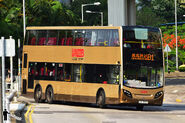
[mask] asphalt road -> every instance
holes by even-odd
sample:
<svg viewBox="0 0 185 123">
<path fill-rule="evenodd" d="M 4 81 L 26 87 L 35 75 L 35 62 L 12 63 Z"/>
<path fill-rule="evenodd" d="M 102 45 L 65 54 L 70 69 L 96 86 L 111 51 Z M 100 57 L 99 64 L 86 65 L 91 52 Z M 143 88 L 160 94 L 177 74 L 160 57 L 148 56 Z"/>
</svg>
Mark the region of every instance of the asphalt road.
<svg viewBox="0 0 185 123">
<path fill-rule="evenodd" d="M 42 104 L 35 104 L 34 109 L 34 111 L 32 115 L 33 123 L 75 123 L 125 123 L 129 122 L 130 123 L 136 123 L 134 122 L 141 123 L 184 123 L 185 121 L 185 104 L 173 104 L 165 103 L 163 106 L 159 107 L 153 107 L 149 106 L 144 108 L 144 111 L 138 111 L 134 108 L 136 107 L 118 106 L 108 106 L 107 108 L 103 109 L 98 108 L 94 105 L 90 104 L 74 103 L 61 103 L 49 105 L 49 104 L 44 103 Z"/>
<path fill-rule="evenodd" d="M 165 94 L 165 96 L 166 100 L 164 101 L 163 106 L 148 106 L 144 107 L 144 111 L 137 111 L 135 107 L 122 106 L 116 105 L 109 105 L 107 108 L 103 109 L 98 108 L 95 104 L 77 103 L 55 102 L 55 104 L 39 103 L 34 103 L 33 99 L 30 99 L 30 102 L 33 104 L 28 114 L 28 119 L 32 118 L 31 119 L 33 123 L 75 123 L 129 123 L 164 123 L 184 123 L 185 121 L 185 102 L 177 102 L 175 101 L 176 97 L 179 97 L 179 95 L 185 95 L 185 94 L 181 92 L 184 87 L 185 89 L 185 79 L 166 79 L 166 85 L 165 89 L 167 90 Z M 174 92 L 170 91 L 171 88 Z"/>
</svg>

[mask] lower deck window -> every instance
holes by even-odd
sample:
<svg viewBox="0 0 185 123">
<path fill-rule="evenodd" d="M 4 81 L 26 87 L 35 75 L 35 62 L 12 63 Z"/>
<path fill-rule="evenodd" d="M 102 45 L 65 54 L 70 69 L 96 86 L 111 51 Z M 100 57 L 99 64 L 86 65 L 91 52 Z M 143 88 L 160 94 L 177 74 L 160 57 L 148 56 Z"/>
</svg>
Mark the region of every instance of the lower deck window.
<svg viewBox="0 0 185 123">
<path fill-rule="evenodd" d="M 118 84 L 119 82 L 120 70 L 120 66 L 114 65 L 108 65 L 88 64 L 79 64 L 59 63 L 55 63 L 35 62 L 30 62 L 29 65 L 29 72 L 28 70 L 29 76 L 29 80 L 33 80 L 31 81 L 38 80 L 48 80 L 57 81 L 76 82 L 96 83 L 113 84 Z"/>
</svg>

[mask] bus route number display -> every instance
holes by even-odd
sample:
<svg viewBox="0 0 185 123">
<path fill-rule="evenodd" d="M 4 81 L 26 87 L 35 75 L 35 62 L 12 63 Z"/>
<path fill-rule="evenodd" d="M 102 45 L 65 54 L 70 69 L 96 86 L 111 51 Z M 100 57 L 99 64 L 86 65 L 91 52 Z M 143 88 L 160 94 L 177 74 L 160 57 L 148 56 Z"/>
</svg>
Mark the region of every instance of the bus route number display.
<svg viewBox="0 0 185 123">
<path fill-rule="evenodd" d="M 83 60 L 84 58 L 83 59 L 84 55 L 84 49 L 72 49 L 72 60 Z"/>
<path fill-rule="evenodd" d="M 142 54 L 136 53 L 132 53 L 131 58 L 133 60 L 141 60 L 150 61 L 154 61 L 154 54 Z"/>
</svg>

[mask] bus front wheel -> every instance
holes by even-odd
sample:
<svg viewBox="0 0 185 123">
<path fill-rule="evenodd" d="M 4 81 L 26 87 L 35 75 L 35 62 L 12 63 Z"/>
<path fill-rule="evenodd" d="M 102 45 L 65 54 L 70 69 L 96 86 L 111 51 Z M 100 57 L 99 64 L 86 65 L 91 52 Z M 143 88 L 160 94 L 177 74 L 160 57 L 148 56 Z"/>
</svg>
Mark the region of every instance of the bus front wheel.
<svg viewBox="0 0 185 123">
<path fill-rule="evenodd" d="M 53 103 L 53 98 L 54 96 L 52 87 L 48 87 L 46 91 L 46 99 L 49 104 Z"/>
<path fill-rule="evenodd" d="M 105 95 L 104 91 L 100 91 L 97 98 L 97 102 L 96 102 L 98 107 L 102 108 L 105 107 Z"/>
<path fill-rule="evenodd" d="M 34 95 L 35 101 L 35 102 L 39 103 L 43 100 L 41 100 L 42 96 L 42 90 L 40 86 L 39 86 L 37 87 L 36 87 Z"/>
</svg>

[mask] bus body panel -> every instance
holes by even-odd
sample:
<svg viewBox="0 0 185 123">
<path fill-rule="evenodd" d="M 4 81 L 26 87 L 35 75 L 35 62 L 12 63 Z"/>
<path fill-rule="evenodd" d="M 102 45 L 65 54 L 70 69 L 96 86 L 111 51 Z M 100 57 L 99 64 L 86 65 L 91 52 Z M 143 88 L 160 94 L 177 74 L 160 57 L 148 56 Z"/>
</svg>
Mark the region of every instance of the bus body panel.
<svg viewBox="0 0 185 123">
<path fill-rule="evenodd" d="M 69 101 L 80 102 L 96 103 L 96 95 L 99 89 L 102 88 L 104 91 L 106 95 L 106 104 L 118 104 L 119 102 L 119 85 L 107 84 L 89 83 L 73 82 L 51 81 L 39 80 L 35 80 L 34 83 L 34 87 L 39 84 L 41 86 L 42 90 L 42 99 L 45 99 L 45 94 L 47 87 L 51 85 L 54 91 L 54 99 L 57 100 Z M 30 93 L 30 95 L 33 95 L 34 91 L 34 89 L 28 89 L 28 93 Z"/>
<path fill-rule="evenodd" d="M 25 46 L 24 49 L 24 51 L 28 53 L 28 61 L 36 62 L 40 62 L 40 61 L 44 62 L 44 61 L 57 63 L 55 62 L 64 63 L 79 63 L 98 64 L 102 64 L 100 63 L 109 64 L 119 64 L 121 60 L 120 48 L 118 47 L 89 47 L 71 46 Z M 83 49 L 84 53 L 84 56 L 82 57 L 73 57 L 72 54 L 72 50 L 74 49 Z"/>
</svg>

